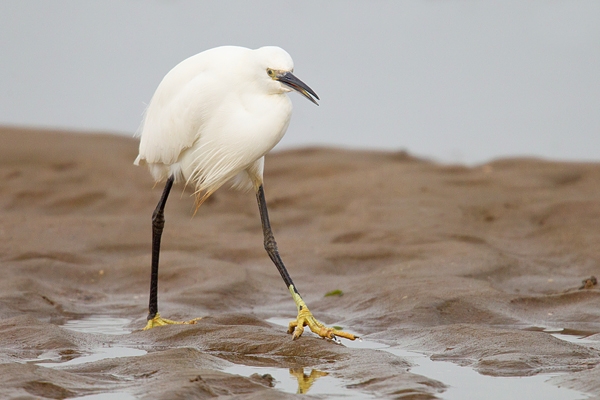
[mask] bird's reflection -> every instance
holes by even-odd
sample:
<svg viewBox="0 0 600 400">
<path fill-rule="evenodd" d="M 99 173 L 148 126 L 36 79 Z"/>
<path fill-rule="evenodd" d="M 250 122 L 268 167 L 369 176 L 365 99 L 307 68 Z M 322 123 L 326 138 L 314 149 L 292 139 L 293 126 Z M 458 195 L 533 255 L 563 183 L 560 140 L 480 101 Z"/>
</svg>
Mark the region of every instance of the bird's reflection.
<svg viewBox="0 0 600 400">
<path fill-rule="evenodd" d="M 296 378 L 298 383 L 298 387 L 297 394 L 306 394 L 310 389 L 316 380 L 321 377 L 329 375 L 328 373 L 314 369 L 311 370 L 310 374 L 305 374 L 303 368 L 290 368 L 289 370 L 290 374 Z"/>
</svg>

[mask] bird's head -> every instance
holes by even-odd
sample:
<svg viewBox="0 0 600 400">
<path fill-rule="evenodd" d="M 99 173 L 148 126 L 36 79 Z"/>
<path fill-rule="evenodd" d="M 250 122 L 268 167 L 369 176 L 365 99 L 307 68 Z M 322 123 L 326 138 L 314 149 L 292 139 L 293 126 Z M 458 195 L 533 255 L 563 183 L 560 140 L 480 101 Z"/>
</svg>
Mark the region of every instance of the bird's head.
<svg viewBox="0 0 600 400">
<path fill-rule="evenodd" d="M 255 50 L 259 60 L 263 75 L 261 80 L 263 80 L 278 93 L 283 93 L 293 91 L 297 91 L 318 106 L 317 100 L 320 100 L 317 94 L 306 84 L 296 77 L 293 73 L 293 61 L 289 54 L 284 50 L 278 47 L 272 46 L 268 46 Z"/>
</svg>

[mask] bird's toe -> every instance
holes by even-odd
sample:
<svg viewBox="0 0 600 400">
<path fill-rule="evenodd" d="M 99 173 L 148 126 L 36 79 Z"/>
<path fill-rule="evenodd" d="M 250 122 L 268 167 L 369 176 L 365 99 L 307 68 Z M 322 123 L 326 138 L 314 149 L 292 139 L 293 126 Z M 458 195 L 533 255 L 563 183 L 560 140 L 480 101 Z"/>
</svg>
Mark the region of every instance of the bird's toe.
<svg viewBox="0 0 600 400">
<path fill-rule="evenodd" d="M 316 319 L 308 309 L 309 308 L 305 307 L 299 311 L 297 319 L 289 323 L 288 329 L 288 333 L 293 335 L 293 340 L 298 339 L 304 331 L 304 327 L 308 326 L 311 331 L 321 337 L 340 343 L 338 337 L 342 337 L 350 340 L 354 340 L 360 338 L 357 336 L 334 328 L 328 327 Z"/>
<path fill-rule="evenodd" d="M 148 320 L 147 325 L 142 330 L 148 330 L 159 326 L 172 325 L 177 325 L 184 324 L 188 325 L 191 324 L 195 324 L 202 318 L 195 318 L 191 320 L 185 321 L 176 321 L 163 318 L 157 313 L 153 318 Z"/>
</svg>

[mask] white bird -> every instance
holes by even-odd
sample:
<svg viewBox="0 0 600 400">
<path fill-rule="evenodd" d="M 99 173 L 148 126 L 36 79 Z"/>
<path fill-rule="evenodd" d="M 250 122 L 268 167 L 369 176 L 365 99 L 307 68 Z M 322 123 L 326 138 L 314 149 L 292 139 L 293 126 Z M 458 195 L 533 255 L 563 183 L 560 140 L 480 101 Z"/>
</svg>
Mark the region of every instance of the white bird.
<svg viewBox="0 0 600 400">
<path fill-rule="evenodd" d="M 339 337 L 355 340 L 355 335 L 327 327 L 314 318 L 293 283 L 280 257 L 269 221 L 263 186 L 264 156 L 278 143 L 285 133 L 290 121 L 292 105 L 286 93 L 297 91 L 316 104 L 317 94 L 307 85 L 293 75 L 293 61 L 289 54 L 279 47 L 268 46 L 253 50 L 241 47 L 225 46 L 204 51 L 181 62 L 164 77 L 152 98 L 145 115 L 136 165 L 147 164 L 156 182 L 167 182 L 152 218 L 153 227 L 151 280 L 148 322 L 145 329 L 167 324 L 182 323 L 194 323 L 199 319 L 183 322 L 173 321 L 161 318 L 158 312 L 158 269 L 161 237 L 164 225 L 164 208 L 173 183 L 181 182 L 195 187 L 196 209 L 223 184 L 231 182 L 236 189 L 255 189 L 263 228 L 265 249 L 280 273 L 296 304 L 298 311 L 298 318 L 289 324 L 288 333 L 293 333 L 293 339 L 300 337 L 306 325 L 319 336 L 335 340 Z"/>
</svg>

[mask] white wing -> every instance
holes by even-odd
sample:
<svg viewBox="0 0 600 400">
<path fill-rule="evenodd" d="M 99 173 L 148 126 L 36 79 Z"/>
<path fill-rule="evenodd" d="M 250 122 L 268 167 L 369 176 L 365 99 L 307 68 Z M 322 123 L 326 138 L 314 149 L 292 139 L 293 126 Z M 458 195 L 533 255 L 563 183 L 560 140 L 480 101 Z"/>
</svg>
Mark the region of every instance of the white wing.
<svg viewBox="0 0 600 400">
<path fill-rule="evenodd" d="M 291 114 L 291 102 L 284 92 L 272 92 L 255 87 L 256 74 L 264 74 L 265 70 L 252 64 L 252 50 L 239 47 L 222 47 L 209 50 L 184 60 L 167 74 L 157 89 L 147 110 L 141 135 L 139 155 L 134 163 L 139 164 L 147 163 L 156 181 L 163 181 L 169 176 L 174 176 L 176 180 L 195 184 L 199 204 L 223 184 L 233 178 L 235 187 L 250 187 L 262 181 L 262 157 L 281 139 L 287 128 Z"/>
<path fill-rule="evenodd" d="M 235 58 L 239 57 L 245 52 L 250 50 L 239 47 L 220 47 L 203 52 L 184 60 L 170 71 L 163 79 L 159 85 L 146 111 L 141 134 L 139 153 L 136 163 L 160 164 L 166 166 L 176 163 L 184 150 L 192 147 L 199 138 L 202 132 L 202 127 L 210 116 L 207 112 L 214 104 L 218 104 L 228 92 L 221 87 L 225 80 L 221 77 L 226 74 L 231 65 L 236 65 Z M 215 57 L 217 51 L 222 53 Z"/>
</svg>

